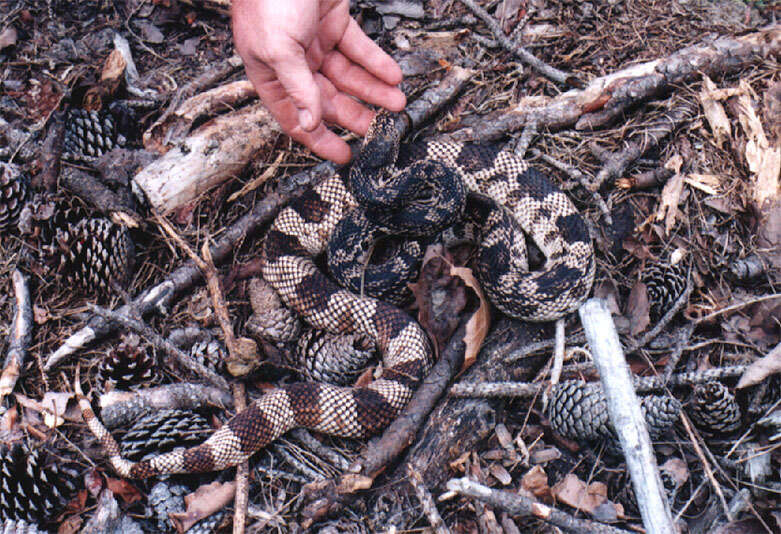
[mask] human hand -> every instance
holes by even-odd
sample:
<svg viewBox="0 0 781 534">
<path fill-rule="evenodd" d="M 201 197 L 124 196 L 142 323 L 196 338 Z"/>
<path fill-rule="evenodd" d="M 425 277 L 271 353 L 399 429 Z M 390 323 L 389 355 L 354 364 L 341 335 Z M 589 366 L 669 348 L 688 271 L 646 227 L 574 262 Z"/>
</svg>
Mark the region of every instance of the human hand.
<svg viewBox="0 0 781 534">
<path fill-rule="evenodd" d="M 237 50 L 244 62 L 247 75 L 264 103 L 286 133 L 320 156 L 340 164 L 347 163 L 351 156 L 349 146 L 325 125 L 324 121 L 339 125 L 361 135 L 365 134 L 374 113 L 356 99 L 395 111 L 401 111 L 406 103 L 405 95 L 395 86 L 403 80 L 400 66 L 367 36 L 349 14 L 349 0 L 234 0 L 232 4 L 233 33 Z"/>
</svg>

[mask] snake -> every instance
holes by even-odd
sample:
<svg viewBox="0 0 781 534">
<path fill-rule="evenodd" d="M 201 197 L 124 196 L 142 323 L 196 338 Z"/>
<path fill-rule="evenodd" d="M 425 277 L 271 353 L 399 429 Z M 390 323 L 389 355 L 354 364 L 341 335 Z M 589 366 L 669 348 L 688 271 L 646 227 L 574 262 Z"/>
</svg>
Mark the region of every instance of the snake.
<svg viewBox="0 0 781 534">
<path fill-rule="evenodd" d="M 316 263 L 342 221 L 364 217 L 385 232 L 400 232 L 414 240 L 423 234 L 421 226 L 436 232 L 466 216 L 481 228 L 475 261 L 477 277 L 493 304 L 508 315 L 530 321 L 551 321 L 574 311 L 588 295 L 594 280 L 595 262 L 587 226 L 570 199 L 550 179 L 501 146 L 431 140 L 403 146 L 399 121 L 405 116 L 380 111 L 374 119 L 347 176 L 337 172 L 302 193 L 280 211 L 267 232 L 261 252 L 262 275 L 286 305 L 315 328 L 341 334 L 357 333 L 373 340 L 381 356 L 380 369 L 369 383 L 347 387 L 318 382 L 298 382 L 281 385 L 265 393 L 223 424 L 202 444 L 134 462 L 122 458 L 119 446 L 94 413 L 77 380 L 75 387 L 83 418 L 107 454 L 112 467 L 123 477 L 142 478 L 160 475 L 221 470 L 236 465 L 293 428 L 302 427 L 333 435 L 364 438 L 382 431 L 399 415 L 432 366 L 432 345 L 423 329 L 409 314 L 393 304 L 343 288 L 322 271 Z M 527 235 L 547 258 L 541 268 L 529 271 L 525 245 Z"/>
</svg>

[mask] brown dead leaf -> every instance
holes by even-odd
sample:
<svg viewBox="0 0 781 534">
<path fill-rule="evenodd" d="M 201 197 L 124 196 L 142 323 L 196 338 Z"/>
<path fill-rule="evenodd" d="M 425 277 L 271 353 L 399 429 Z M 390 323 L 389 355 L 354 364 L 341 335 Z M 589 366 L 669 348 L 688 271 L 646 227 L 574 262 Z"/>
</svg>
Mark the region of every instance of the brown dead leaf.
<svg viewBox="0 0 781 534">
<path fill-rule="evenodd" d="M 768 87 L 763 96 L 763 115 L 770 131 L 768 133 L 772 138 L 771 143 L 778 145 L 781 141 L 781 81 L 775 81 Z"/>
<path fill-rule="evenodd" d="M 608 502 L 607 497 L 607 487 L 604 483 L 598 482 L 594 482 L 588 485 L 573 474 L 568 474 L 565 478 L 552 488 L 552 494 L 557 500 L 577 509 L 588 513 L 592 513 L 602 504 Z M 620 511 L 616 509 L 617 513 Z"/>
<path fill-rule="evenodd" d="M 19 418 L 19 414 L 16 406 L 12 406 L 7 410 L 0 417 L 0 431 L 5 432 L 9 432 L 15 429 L 18 423 Z"/>
<path fill-rule="evenodd" d="M 46 323 L 51 317 L 47 308 L 34 303 L 33 308 L 33 318 L 36 325 L 42 325 Z"/>
<path fill-rule="evenodd" d="M 106 486 L 114 495 L 119 497 L 127 504 L 131 504 L 142 499 L 142 495 L 138 489 L 125 479 L 117 479 L 110 477 L 106 477 Z"/>
<path fill-rule="evenodd" d="M 503 485 L 506 486 L 512 483 L 512 477 L 506 469 L 500 464 L 496 463 L 491 463 L 488 470 L 491 475 Z"/>
<path fill-rule="evenodd" d="M 621 314 L 618 302 L 618 290 L 615 284 L 609 280 L 605 280 L 596 284 L 594 290 L 594 297 L 603 300 L 606 304 L 612 315 L 619 315 Z"/>
<path fill-rule="evenodd" d="M 471 269 L 464 267 L 457 267 L 453 266 L 450 270 L 451 275 L 459 277 L 469 287 L 475 292 L 480 301 L 479 307 L 474 313 L 467 323 L 464 341 L 466 346 L 464 360 L 461 371 L 468 369 L 475 361 L 484 340 L 490 327 L 490 306 L 478 282 L 474 276 Z"/>
<path fill-rule="evenodd" d="M 674 481 L 677 487 L 681 487 L 689 478 L 689 471 L 686 463 L 681 458 L 671 458 L 660 466 L 660 470 L 668 474 Z"/>
<path fill-rule="evenodd" d="M 748 387 L 760 383 L 768 377 L 777 373 L 781 373 L 781 343 L 774 348 L 764 357 L 751 364 L 741 377 L 736 387 L 738 389 Z"/>
<path fill-rule="evenodd" d="M 117 87 L 123 76 L 128 63 L 119 49 L 114 49 L 109 55 L 104 63 L 101 75 L 101 81 L 111 87 Z"/>
<path fill-rule="evenodd" d="M 781 146 L 772 146 L 767 137 L 761 122 L 754 108 L 749 90 L 738 98 L 739 121 L 748 138 L 745 149 L 745 155 L 749 168 L 753 175 L 752 199 L 755 206 L 760 212 L 767 201 L 774 200 L 779 196 L 781 185 L 780 177 L 781 171 Z"/>
<path fill-rule="evenodd" d="M 622 247 L 634 257 L 640 260 L 652 259 L 655 260 L 656 258 L 653 253 L 652 253 L 648 244 L 641 241 L 635 237 L 631 236 L 626 238 L 622 242 Z"/>
<path fill-rule="evenodd" d="M 656 216 L 657 221 L 665 220 L 665 233 L 667 236 L 675 225 L 679 212 L 678 206 L 683 188 L 683 175 L 676 173 L 667 181 L 662 191 L 659 207 Z"/>
<path fill-rule="evenodd" d="M 450 274 L 450 270 L 452 263 L 450 256 L 441 246 L 432 246 L 427 249 L 417 283 L 408 284 L 414 295 L 418 310 L 418 320 L 420 324 L 434 342 L 437 356 L 440 353 L 458 326 L 459 317 L 467 303 L 465 283 L 461 279 Z"/>
<path fill-rule="evenodd" d="M 540 465 L 536 465 L 524 474 L 521 480 L 521 487 L 531 493 L 536 497 L 544 502 L 548 503 L 552 502 L 552 492 L 548 482 L 548 477 L 544 470 Z"/>
<path fill-rule="evenodd" d="M 61 522 L 57 530 L 57 534 L 74 534 L 79 531 L 83 523 L 83 518 L 79 515 L 72 515 L 65 520 Z"/>
<path fill-rule="evenodd" d="M 60 426 L 66 421 L 77 422 L 81 420 L 81 412 L 77 408 L 74 395 L 72 393 L 60 392 L 47 392 L 41 401 L 36 401 L 20 394 L 15 395 L 17 402 L 26 409 L 32 410 L 41 414 L 44 422 L 50 428 L 54 428 Z"/>
<path fill-rule="evenodd" d="M 697 189 L 711 195 L 716 195 L 720 194 L 720 189 L 722 180 L 720 175 L 692 173 L 685 176 L 684 182 Z"/>
<path fill-rule="evenodd" d="M 627 303 L 626 310 L 626 314 L 630 322 L 630 334 L 636 335 L 645 330 L 650 322 L 650 304 L 648 298 L 647 289 L 644 283 L 637 281 L 634 285 L 630 293 Z"/>
<path fill-rule="evenodd" d="M 184 498 L 186 506 L 185 512 L 169 514 L 169 517 L 179 533 L 184 533 L 198 521 L 220 510 L 233 500 L 235 494 L 236 482 L 230 482 L 222 483 L 220 482 L 215 482 L 199 487 L 195 492 L 188 495 Z"/>
<path fill-rule="evenodd" d="M 703 87 L 700 93 L 699 97 L 705 117 L 709 124 L 717 147 L 722 148 L 724 141 L 729 139 L 731 135 L 731 125 L 724 109 L 720 102 L 711 96 L 712 92 L 717 89 L 713 81 L 707 76 L 703 76 Z"/>
</svg>

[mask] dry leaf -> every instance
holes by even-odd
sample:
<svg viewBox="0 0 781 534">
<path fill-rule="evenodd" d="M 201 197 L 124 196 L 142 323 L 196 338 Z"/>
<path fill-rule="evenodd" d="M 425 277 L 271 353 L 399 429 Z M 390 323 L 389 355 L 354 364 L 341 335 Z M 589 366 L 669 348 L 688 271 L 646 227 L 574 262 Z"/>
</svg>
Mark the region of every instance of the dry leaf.
<svg viewBox="0 0 781 534">
<path fill-rule="evenodd" d="M 548 477 L 544 470 L 540 465 L 536 465 L 524 474 L 521 480 L 521 487 L 531 493 L 539 499 L 545 502 L 551 502 L 552 494 L 551 489 L 548 483 Z"/>
<path fill-rule="evenodd" d="M 41 401 L 36 401 L 20 394 L 15 395 L 18 403 L 26 408 L 42 414 L 44 423 L 50 428 L 54 428 L 60 426 L 67 420 L 72 422 L 81 420 L 80 411 L 76 407 L 75 402 L 71 403 L 75 398 L 72 393 L 58 392 L 47 392 Z"/>
<path fill-rule="evenodd" d="M 474 290 L 480 301 L 479 307 L 468 321 L 464 339 L 466 346 L 464 360 L 461 371 L 462 372 L 471 366 L 476 359 L 480 349 L 490 327 L 490 307 L 487 300 L 480 287 L 478 282 L 474 276 L 471 269 L 464 267 L 451 267 L 450 274 L 458 277 L 463 280 L 466 285 Z"/>
<path fill-rule="evenodd" d="M 126 504 L 131 504 L 137 501 L 141 500 L 142 496 L 139 490 L 129 482 L 123 479 L 117 479 L 109 477 L 106 477 L 106 486 L 115 496 L 119 496 Z"/>
<path fill-rule="evenodd" d="M 691 173 L 684 178 L 685 183 L 710 195 L 716 195 L 720 194 L 721 179 L 720 175 Z"/>
<path fill-rule="evenodd" d="M 630 322 L 630 333 L 634 336 L 645 330 L 650 322 L 650 304 L 648 300 L 647 288 L 644 283 L 637 281 L 634 285 L 630 293 L 627 303 L 626 314 Z"/>
<path fill-rule="evenodd" d="M 218 482 L 214 482 L 200 487 L 194 492 L 184 497 L 186 507 L 185 512 L 175 513 L 169 514 L 169 518 L 175 526 L 178 532 L 183 533 L 200 520 L 207 517 L 220 510 L 233 500 L 235 493 L 236 482 L 230 482 L 222 483 Z"/>
<path fill-rule="evenodd" d="M 660 204 L 656 216 L 657 221 L 665 220 L 665 232 L 668 236 L 670 231 L 674 226 L 679 212 L 678 205 L 683 187 L 683 175 L 676 173 L 667 181 L 662 191 Z"/>
<path fill-rule="evenodd" d="M 607 486 L 599 481 L 588 485 L 573 474 L 568 474 L 565 478 L 552 488 L 552 494 L 558 500 L 574 508 L 589 513 L 593 513 L 602 503 L 609 502 L 607 499 Z"/>
<path fill-rule="evenodd" d="M 671 458 L 660 466 L 660 470 L 666 473 L 675 481 L 676 487 L 680 487 L 689 479 L 689 471 L 686 462 L 679 458 Z"/>
<path fill-rule="evenodd" d="M 706 118 L 709 124 L 714 137 L 714 142 L 718 148 L 722 148 L 724 141 L 729 139 L 731 135 L 731 126 L 729 120 L 723 107 L 718 101 L 711 96 L 712 92 L 717 89 L 713 81 L 709 77 L 703 76 L 703 88 L 700 93 L 699 97 Z"/>
<path fill-rule="evenodd" d="M 119 84 L 124 74 L 127 62 L 123 55 L 119 49 L 114 49 L 109 55 L 105 61 L 101 75 L 101 81 L 113 87 Z"/>
<path fill-rule="evenodd" d="M 83 520 L 80 515 L 73 515 L 60 523 L 60 526 L 58 527 L 57 534 L 74 534 L 79 531 L 83 523 Z"/>
<path fill-rule="evenodd" d="M 754 176 L 753 180 L 752 199 L 757 209 L 761 211 L 766 201 L 776 199 L 779 195 L 781 167 L 781 146 L 771 146 L 760 120 L 755 110 L 749 94 L 743 94 L 738 99 L 739 121 L 748 138 L 745 149 L 745 156 L 750 170 Z"/>
<path fill-rule="evenodd" d="M 779 344 L 764 357 L 757 361 L 751 364 L 741 377 L 736 387 L 738 389 L 748 387 L 757 384 L 761 382 L 771 375 L 781 372 L 781 344 Z"/>
</svg>

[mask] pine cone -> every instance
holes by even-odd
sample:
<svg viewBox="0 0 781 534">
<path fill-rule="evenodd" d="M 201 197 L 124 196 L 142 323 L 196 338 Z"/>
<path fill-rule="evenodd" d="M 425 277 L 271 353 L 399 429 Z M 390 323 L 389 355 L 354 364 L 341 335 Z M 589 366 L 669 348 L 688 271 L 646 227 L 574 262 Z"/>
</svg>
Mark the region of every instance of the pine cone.
<svg viewBox="0 0 781 534">
<path fill-rule="evenodd" d="M 186 534 L 213 534 L 225 518 L 227 514 L 223 509 L 199 521 L 186 531 Z"/>
<path fill-rule="evenodd" d="M 653 264 L 646 267 L 641 276 L 641 281 L 646 285 L 650 309 L 651 318 L 657 320 L 670 310 L 685 290 L 687 283 L 687 269 L 682 261 L 674 265 L 668 263 L 660 264 Z"/>
<path fill-rule="evenodd" d="M 318 330 L 308 330 L 298 339 L 296 355 L 298 362 L 292 362 L 309 379 L 339 385 L 348 385 L 354 383 L 358 376 L 365 368 L 374 353 L 374 344 L 365 337 L 357 335 L 337 335 Z"/>
<path fill-rule="evenodd" d="M 108 293 L 112 288 L 112 283 L 116 283 L 122 287 L 126 286 L 130 279 L 132 272 L 134 246 L 128 229 L 103 218 L 88 218 L 68 227 L 66 231 L 59 233 L 57 237 L 58 243 L 64 254 L 65 273 L 86 289 Z"/>
<path fill-rule="evenodd" d="M 27 197 L 28 188 L 26 179 L 17 165 L 0 162 L 0 231 L 5 231 L 15 223 Z"/>
<path fill-rule="evenodd" d="M 298 338 L 302 329 L 301 321 L 283 304 L 273 288 L 262 279 L 256 278 L 250 281 L 248 291 L 253 313 L 246 325 L 247 329 L 253 334 L 263 339 L 278 343 L 293 341 Z"/>
<path fill-rule="evenodd" d="M 219 373 L 224 368 L 224 361 L 227 355 L 227 351 L 222 343 L 216 339 L 212 339 L 207 341 L 198 341 L 191 346 L 190 355 L 193 359 L 211 370 Z"/>
<path fill-rule="evenodd" d="M 162 481 L 155 484 L 150 491 L 148 497 L 148 502 L 154 517 L 157 522 L 157 532 L 167 532 L 173 530 L 173 526 L 169 518 L 169 514 L 174 513 L 179 513 L 185 511 L 184 496 L 191 491 L 185 486 L 168 481 Z"/>
<path fill-rule="evenodd" d="M 734 396 L 727 387 L 716 381 L 703 384 L 698 384 L 694 389 L 690 407 L 690 413 L 692 421 L 700 430 L 709 435 L 729 434 L 741 429 L 741 410 Z"/>
<path fill-rule="evenodd" d="M 669 396 L 649 395 L 641 398 L 641 406 L 651 440 L 656 440 L 668 431 L 677 421 L 680 415 L 681 405 L 679 401 Z"/>
<path fill-rule="evenodd" d="M 64 157 L 72 159 L 96 158 L 118 146 L 117 130 L 113 116 L 105 111 L 89 111 L 77 108 L 70 108 L 67 113 L 65 121 L 65 132 L 63 146 Z"/>
<path fill-rule="evenodd" d="M 16 441 L 10 444 L 6 443 L 0 445 L 0 520 L 20 520 L 36 523 L 44 522 L 60 512 L 75 490 L 75 475 L 68 470 L 59 468 L 56 461 L 49 461 L 48 455 L 40 449 L 29 449 L 27 445 L 20 441 Z"/>
<path fill-rule="evenodd" d="M 115 389 L 127 390 L 134 385 L 147 383 L 156 377 L 156 364 L 153 352 L 147 346 L 141 347 L 138 338 L 133 337 L 123 342 L 109 351 L 104 357 L 99 366 L 97 378 L 104 391 Z"/>
<path fill-rule="evenodd" d="M 617 437 L 610 421 L 605 397 L 600 384 L 596 382 L 587 383 L 579 380 L 570 380 L 559 383 L 552 388 L 548 411 L 553 430 L 564 437 L 578 441 L 594 441 L 606 439 L 615 443 Z M 677 420 L 680 410 L 680 403 L 674 398 L 650 395 L 641 398 L 641 406 L 651 438 L 656 439 L 666 432 Z"/>
<path fill-rule="evenodd" d="M 158 411 L 145 416 L 136 421 L 125 434 L 120 441 L 123 456 L 133 460 L 138 460 L 149 454 L 156 454 L 168 452 L 178 447 L 189 447 L 202 443 L 212 432 L 212 428 L 203 416 L 191 411 L 170 409 Z"/>
</svg>

